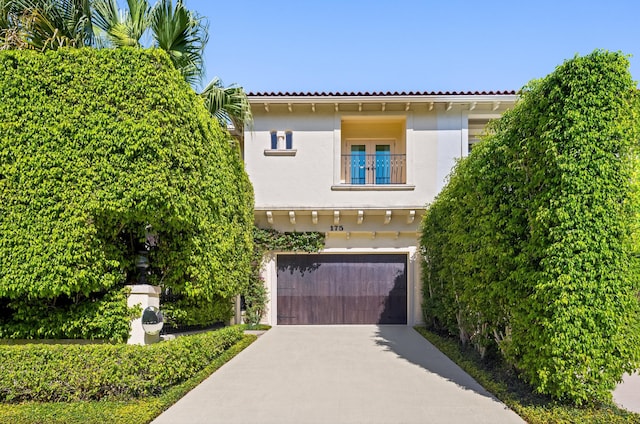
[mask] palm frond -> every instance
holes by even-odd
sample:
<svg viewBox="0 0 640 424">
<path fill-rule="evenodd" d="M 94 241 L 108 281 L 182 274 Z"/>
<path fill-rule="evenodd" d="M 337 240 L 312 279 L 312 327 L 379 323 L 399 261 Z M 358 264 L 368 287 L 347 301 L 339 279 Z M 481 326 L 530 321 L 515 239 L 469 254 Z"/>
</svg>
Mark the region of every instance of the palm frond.
<svg viewBox="0 0 640 424">
<path fill-rule="evenodd" d="M 144 33 L 149 28 L 151 8 L 147 0 L 127 0 L 129 13 L 126 22 L 127 27 L 131 38 L 137 40 L 138 44 Z"/>
<path fill-rule="evenodd" d="M 119 23 L 119 19 L 117 1 L 115 0 L 95 0 L 93 3 L 93 22 L 95 26 L 106 33 L 108 33 L 111 26 L 115 23 Z"/>
<path fill-rule="evenodd" d="M 91 45 L 94 39 L 93 26 L 91 22 L 91 10 L 89 0 L 11 0 L 9 8 L 17 17 L 20 27 L 24 33 L 24 41 L 32 48 L 41 50 L 48 49 L 55 49 L 62 46 L 72 46 L 79 47 Z"/>
<path fill-rule="evenodd" d="M 249 101 L 243 88 L 234 84 L 226 87 L 217 76 L 210 82 L 200 94 L 210 114 L 215 117 L 223 128 L 227 128 L 231 124 L 237 131 L 242 131 L 245 125 L 252 125 L 253 119 Z"/>
<path fill-rule="evenodd" d="M 30 47 L 26 41 L 26 34 L 18 16 L 12 6 L 12 0 L 0 0 L 0 50 L 15 49 L 26 49 Z"/>
<path fill-rule="evenodd" d="M 175 66 L 181 73 L 187 82 L 194 86 L 200 82 L 204 72 L 203 50 L 208 40 L 207 24 L 203 18 L 185 8 L 182 1 L 178 0 L 174 8 L 171 0 L 159 0 L 151 11 L 151 27 L 156 46 L 167 52 Z"/>
<path fill-rule="evenodd" d="M 93 5 L 96 17 L 94 19 L 96 26 L 106 33 L 111 44 L 117 47 L 131 46 L 134 47 L 141 47 L 141 38 L 149 26 L 149 21 L 150 7 L 147 0 L 127 0 L 127 4 L 128 8 L 123 10 L 119 9 L 116 0 L 96 0 Z"/>
</svg>

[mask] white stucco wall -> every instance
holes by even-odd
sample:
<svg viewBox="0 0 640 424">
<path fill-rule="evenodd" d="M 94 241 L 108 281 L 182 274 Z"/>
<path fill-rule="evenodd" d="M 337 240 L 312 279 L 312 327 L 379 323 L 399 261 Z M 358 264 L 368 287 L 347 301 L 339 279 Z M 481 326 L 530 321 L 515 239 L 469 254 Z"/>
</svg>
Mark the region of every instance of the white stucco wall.
<svg viewBox="0 0 640 424">
<path fill-rule="evenodd" d="M 467 153 L 467 114 L 461 107 L 454 107 L 451 111 L 440 110 L 406 113 L 406 163 L 407 183 L 404 190 L 388 190 L 382 185 L 379 190 L 340 190 L 341 119 L 353 115 L 346 113 L 310 113 L 283 112 L 255 113 L 253 131 L 247 133 L 245 144 L 245 160 L 248 173 L 254 186 L 256 209 L 273 209 L 293 207 L 320 208 L 395 207 L 420 207 L 430 202 L 441 189 L 456 159 Z M 270 134 L 271 130 L 292 130 L 295 156 L 266 156 L 264 151 L 270 149 Z M 376 117 L 376 112 L 367 114 Z"/>
</svg>

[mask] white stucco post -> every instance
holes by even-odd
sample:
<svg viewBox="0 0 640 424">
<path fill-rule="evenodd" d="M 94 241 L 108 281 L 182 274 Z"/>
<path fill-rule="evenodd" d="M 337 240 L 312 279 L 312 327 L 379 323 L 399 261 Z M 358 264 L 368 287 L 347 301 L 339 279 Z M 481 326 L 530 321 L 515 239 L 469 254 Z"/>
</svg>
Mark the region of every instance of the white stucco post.
<svg viewBox="0 0 640 424">
<path fill-rule="evenodd" d="M 142 310 L 150 306 L 159 308 L 160 304 L 160 296 L 161 290 L 160 286 L 154 286 L 146 284 L 128 285 L 131 291 L 128 298 L 128 307 L 140 306 Z M 141 314 L 131 322 L 131 329 L 130 336 L 127 343 L 132 344 L 145 345 L 155 343 L 160 340 L 160 335 L 149 335 L 145 333 L 142 324 L 142 319 Z"/>
<path fill-rule="evenodd" d="M 241 307 L 241 296 L 239 295 L 235 297 L 234 304 L 234 315 L 231 319 L 230 321 L 230 325 L 239 324 L 243 324 L 243 317 Z"/>
</svg>

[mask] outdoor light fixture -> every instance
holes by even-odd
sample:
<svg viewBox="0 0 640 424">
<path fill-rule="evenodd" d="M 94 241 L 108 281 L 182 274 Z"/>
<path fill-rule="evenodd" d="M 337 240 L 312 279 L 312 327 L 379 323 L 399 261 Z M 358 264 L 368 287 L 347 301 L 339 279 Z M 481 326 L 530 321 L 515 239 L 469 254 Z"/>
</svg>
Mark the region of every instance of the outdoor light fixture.
<svg viewBox="0 0 640 424">
<path fill-rule="evenodd" d="M 148 306 L 142 313 L 142 325 L 144 332 L 148 335 L 157 335 L 162 330 L 163 326 L 163 314 L 157 307 L 153 306 Z"/>
<path fill-rule="evenodd" d="M 139 276 L 138 283 L 141 284 L 147 284 L 146 278 L 147 270 L 149 267 L 149 260 L 147 254 L 149 253 L 146 251 L 139 251 L 135 261 L 135 265 L 138 271 Z"/>
</svg>

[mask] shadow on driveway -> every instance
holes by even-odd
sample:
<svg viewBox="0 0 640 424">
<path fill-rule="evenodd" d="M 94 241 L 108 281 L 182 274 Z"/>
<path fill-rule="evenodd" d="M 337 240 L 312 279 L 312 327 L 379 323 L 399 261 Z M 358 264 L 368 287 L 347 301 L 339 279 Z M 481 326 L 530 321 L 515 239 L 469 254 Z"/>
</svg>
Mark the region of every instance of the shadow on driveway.
<svg viewBox="0 0 640 424">
<path fill-rule="evenodd" d="M 423 424 L 428 423 L 467 424 L 523 423 L 522 419 L 497 400 L 413 329 L 405 326 L 278 326 L 273 328 L 156 419 L 153 424 L 195 423 L 322 424 Z"/>
<path fill-rule="evenodd" d="M 376 334 L 376 343 L 380 346 L 402 358 L 430 372 L 438 375 L 464 389 L 473 391 L 480 395 L 496 400 L 496 398 L 456 364 L 434 346 L 414 329 L 410 327 L 388 326 L 378 326 Z"/>
</svg>

